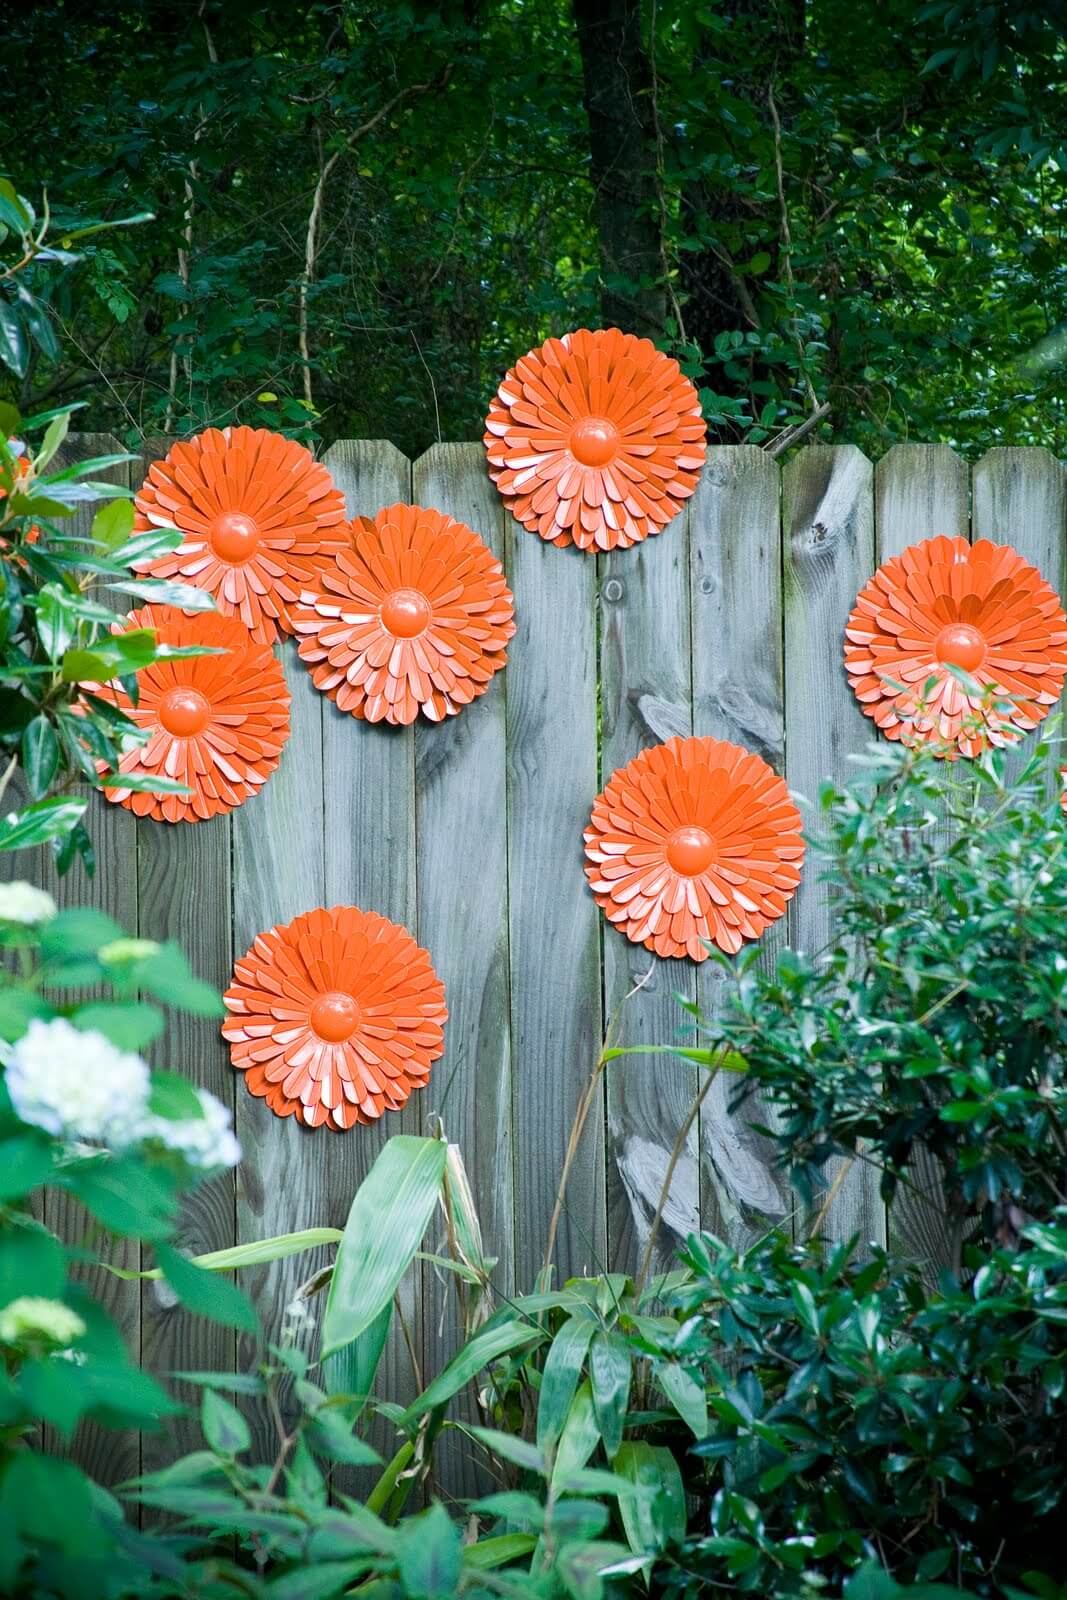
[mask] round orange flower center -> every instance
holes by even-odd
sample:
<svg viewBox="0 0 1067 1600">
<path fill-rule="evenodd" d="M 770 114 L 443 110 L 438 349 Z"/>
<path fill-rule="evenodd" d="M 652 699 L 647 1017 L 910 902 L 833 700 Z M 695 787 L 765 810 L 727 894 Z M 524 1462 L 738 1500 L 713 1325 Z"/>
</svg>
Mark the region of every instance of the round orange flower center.
<svg viewBox="0 0 1067 1600">
<path fill-rule="evenodd" d="M 211 524 L 208 536 L 213 550 L 221 560 L 238 565 L 248 560 L 255 551 L 259 542 L 259 529 L 253 518 L 239 511 L 227 511 L 219 514 Z"/>
<path fill-rule="evenodd" d="M 158 721 L 165 731 L 178 738 L 192 737 L 201 732 L 211 718 L 212 710 L 210 703 L 202 693 L 190 686 L 179 686 L 166 691 L 161 698 L 158 707 Z"/>
<path fill-rule="evenodd" d="M 310 1025 L 315 1034 L 323 1041 L 329 1043 L 341 1043 L 348 1039 L 355 1030 L 360 1020 L 360 1008 L 352 996 L 345 991 L 328 992 L 316 1000 L 310 1011 Z"/>
<path fill-rule="evenodd" d="M 618 428 L 609 419 L 593 416 L 580 420 L 570 432 L 568 443 L 571 454 L 581 464 L 593 467 L 604 466 L 613 459 L 621 443 L 621 438 Z"/>
<path fill-rule="evenodd" d="M 387 596 L 380 608 L 380 617 L 383 625 L 395 638 L 411 638 L 423 632 L 432 619 L 432 607 L 426 596 L 416 589 L 402 588 L 394 591 Z"/>
<path fill-rule="evenodd" d="M 713 838 L 704 828 L 697 826 L 686 826 L 675 830 L 667 839 L 666 856 L 668 864 L 679 874 L 690 877 L 697 876 L 708 868 L 715 856 L 715 846 Z"/>
<path fill-rule="evenodd" d="M 978 629 L 968 624 L 956 622 L 946 625 L 937 636 L 934 648 L 936 659 L 942 664 L 954 666 L 971 673 L 980 666 L 986 654 L 986 644 Z"/>
</svg>

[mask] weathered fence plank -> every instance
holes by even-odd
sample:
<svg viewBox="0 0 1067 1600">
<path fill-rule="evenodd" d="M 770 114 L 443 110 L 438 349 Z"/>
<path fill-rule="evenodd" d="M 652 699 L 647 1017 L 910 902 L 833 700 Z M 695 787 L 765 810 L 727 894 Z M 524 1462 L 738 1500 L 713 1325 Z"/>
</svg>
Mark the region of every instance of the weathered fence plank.
<svg viewBox="0 0 1067 1600">
<path fill-rule="evenodd" d="M 991 449 L 973 468 L 973 538 L 1011 544 L 1029 561 L 1033 563 L 1062 598 L 1067 574 L 1067 546 L 1064 535 L 1067 516 L 1067 470 L 1048 450 L 1022 447 Z M 1057 787 L 1051 768 L 1046 782 L 1049 794 Z M 1016 769 L 1022 765 L 1026 755 L 1022 753 L 1010 759 Z"/>
<path fill-rule="evenodd" d="M 509 920 L 510 924 L 512 1036 L 517 1054 L 513 1099 L 515 1138 L 516 1278 L 529 1286 L 540 1267 L 568 1137 L 581 1092 L 598 1055 L 602 1038 L 598 912 L 584 879 L 582 834 L 597 788 L 597 699 L 595 619 L 595 559 L 573 548 L 557 550 L 509 519 L 507 533 L 509 583 L 517 598 L 517 630 L 507 671 Z M 607 1252 L 603 1160 L 603 1119 L 598 1110 L 592 1117 L 569 1184 L 560 1235 L 561 1275 L 603 1267 Z"/>
<path fill-rule="evenodd" d="M 758 753 L 779 772 L 784 771 L 784 719 L 780 478 L 778 465 L 758 447 L 713 448 L 692 506 L 693 732 L 734 742 Z M 739 1088 L 736 1079 L 724 1073 L 713 1084 L 702 1109 L 700 1125 L 702 1219 L 704 1226 L 739 1245 L 765 1229 L 768 1221 L 783 1222 L 793 1205 L 792 1193 L 773 1163 L 773 1146 L 751 1125 L 768 1120 L 771 1112 L 751 1103 L 729 1110 Z M 697 995 L 703 1012 L 713 1016 L 721 1004 L 726 973 L 709 961 L 697 971 Z M 763 936 L 763 961 L 769 964 L 785 939 L 786 923 L 782 920 Z"/>
<path fill-rule="evenodd" d="M 601 784 L 642 750 L 669 737 L 692 733 L 692 657 L 689 592 L 689 516 L 685 513 L 659 535 L 634 548 L 600 557 Z M 610 1258 L 613 1268 L 632 1269 L 643 1250 L 660 1197 L 675 1142 L 686 1121 L 696 1090 L 696 1070 L 667 1056 L 631 1056 L 617 1059 L 607 1067 L 607 1198 Z M 661 958 L 626 939 L 603 920 L 604 1000 L 606 1017 L 621 1045 L 669 1044 L 688 1020 L 674 994 L 694 998 L 694 969 L 689 962 Z M 679 1240 L 699 1223 L 695 1127 L 675 1170 L 652 1270 L 665 1269 Z"/>
<path fill-rule="evenodd" d="M 260 792 L 232 815 L 233 879 L 233 951 L 241 958 L 259 933 L 324 903 L 321 709 L 323 700 L 289 640 L 280 650 L 291 698 L 292 731 L 278 768 Z M 331 1222 L 324 1143 L 336 1136 L 300 1129 L 293 1118 L 280 1119 L 245 1090 L 242 1078 L 236 1085 L 236 1125 L 245 1156 L 237 1172 L 237 1243 Z M 299 1258 L 242 1273 L 241 1284 L 259 1307 L 268 1336 L 277 1336 L 285 1308 L 302 1279 L 321 1261 Z M 252 1421 L 256 1459 L 273 1460 L 279 1442 L 265 1408 L 256 1406 Z M 238 1350 L 238 1366 L 246 1370 L 257 1358 L 252 1341 L 241 1339 Z"/>
<path fill-rule="evenodd" d="M 352 905 L 384 916 L 414 933 L 417 925 L 415 845 L 414 729 L 362 722 L 341 711 L 327 698 L 322 696 L 322 767 L 325 905 Z M 333 445 L 324 458 L 335 482 L 345 495 L 349 516 L 374 514 L 384 506 L 411 499 L 411 469 L 408 461 L 388 442 L 345 441 Z M 385 1117 L 378 1126 L 358 1128 L 348 1135 L 327 1135 L 330 1147 L 319 1155 L 324 1166 L 325 1220 L 342 1227 L 353 1194 L 387 1139 L 395 1133 L 423 1133 L 426 1096 L 417 1094 L 400 1113 Z M 419 1386 L 401 1329 L 393 1325 L 378 1377 L 378 1391 L 401 1404 L 413 1398 Z M 423 1300 L 415 1274 L 409 1274 L 398 1299 L 398 1312 L 406 1324 L 415 1351 L 420 1350 Z"/>
<path fill-rule="evenodd" d="M 438 1113 L 449 1141 L 459 1146 L 472 1185 L 487 1254 L 497 1259 L 493 1280 L 504 1294 L 514 1291 L 513 1248 L 514 1218 L 506 816 L 506 701 L 508 668 L 461 715 L 438 724 L 420 723 L 415 732 L 419 942 L 429 949 L 446 989 L 449 1018 L 445 1033 L 445 1052 L 420 1100 L 426 1114 Z M 502 561 L 505 513 L 485 471 L 484 450 L 477 444 L 436 444 L 413 465 L 414 502 L 453 515 L 478 533 Z M 423 1360 L 438 1368 L 457 1344 L 454 1282 L 439 1283 L 431 1268 L 424 1276 Z M 476 1494 L 481 1482 L 469 1468 L 470 1449 L 455 1432 L 442 1439 L 438 1472 L 454 1494 Z M 432 1249 L 447 1254 L 447 1244 L 439 1225 Z M 480 1420 L 469 1406 L 467 1420 Z"/>
<path fill-rule="evenodd" d="M 876 560 L 880 564 L 915 543 L 935 536 L 970 537 L 970 474 L 967 464 L 947 446 L 899 445 L 890 450 L 877 464 L 875 475 Z M 910 1187 L 901 1186 L 888 1213 L 888 1234 L 890 1245 L 904 1256 L 927 1265 L 933 1279 L 941 1267 L 953 1265 L 954 1245 L 944 1220 L 941 1169 L 932 1157 L 919 1153 L 906 1174 Z"/>
<path fill-rule="evenodd" d="M 846 446 L 808 448 L 787 465 L 783 474 L 783 508 L 786 699 L 786 769 L 790 788 L 811 804 L 804 819 L 808 833 L 818 833 L 821 819 L 814 808 L 820 783 L 829 775 L 839 781 L 848 777 L 848 755 L 868 743 L 872 733 L 851 692 L 842 665 L 843 630 L 855 596 L 874 568 L 872 466 L 858 448 Z M 825 1227 L 836 1237 L 859 1236 L 862 1241 L 885 1241 L 885 1218 L 875 1174 L 861 1161 L 856 1161 L 842 1182 Z M 790 943 L 815 959 L 831 937 L 832 921 L 817 854 L 809 849 L 804 882 L 789 912 Z"/>
</svg>

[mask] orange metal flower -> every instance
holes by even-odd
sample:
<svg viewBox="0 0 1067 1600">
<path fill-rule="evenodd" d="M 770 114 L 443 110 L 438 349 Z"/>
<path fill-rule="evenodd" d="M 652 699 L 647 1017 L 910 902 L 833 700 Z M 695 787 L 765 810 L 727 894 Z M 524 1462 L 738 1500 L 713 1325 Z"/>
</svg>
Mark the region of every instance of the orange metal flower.
<svg viewBox="0 0 1067 1600">
<path fill-rule="evenodd" d="M 844 660 L 850 682 L 863 710 L 887 737 L 911 745 L 929 743 L 947 759 L 978 756 L 990 746 L 1007 746 L 1042 720 L 1061 693 L 1067 671 L 1067 617 L 1054 590 L 1012 547 L 982 540 L 970 545 L 962 538 L 935 537 L 915 545 L 883 564 L 860 593 L 846 627 Z M 949 667 L 960 667 L 984 688 L 998 691 L 994 706 L 967 692 Z"/>
<path fill-rule="evenodd" d="M 407 725 L 421 712 L 435 722 L 455 713 L 485 690 L 492 676 L 506 664 L 505 646 L 515 632 L 513 599 L 500 564 L 478 535 L 458 521 L 435 510 L 399 503 L 353 523 L 353 545 L 321 572 L 315 589 L 306 589 L 292 619 L 301 658 L 311 666 L 314 683 L 344 710 L 361 719 Z"/>
<path fill-rule="evenodd" d="M 176 525 L 187 537 L 178 549 L 135 565 L 143 573 L 193 584 L 214 594 L 219 611 L 240 617 L 257 640 L 270 644 L 282 633 L 291 631 L 290 610 L 320 564 L 329 562 L 350 541 L 343 498 L 326 469 L 301 444 L 268 431 L 243 427 L 208 430 L 186 442 L 177 442 L 163 460 L 153 463 L 136 500 L 135 532 Z"/>
<path fill-rule="evenodd" d="M 233 983 L 223 998 L 230 1014 L 222 1027 L 235 1068 L 245 1073 L 246 1087 L 282 1117 L 294 1114 L 307 1126 L 343 1129 L 377 1120 L 384 1111 L 400 1109 L 414 1089 L 426 1086 L 432 1063 L 443 1053 L 443 1025 L 447 1019 L 444 988 L 427 954 L 403 928 L 374 913 L 344 906 L 313 910 L 258 936 L 245 957 L 236 962 Z"/>
<path fill-rule="evenodd" d="M 694 490 L 706 453 L 706 430 L 696 389 L 677 365 L 647 340 L 614 329 L 580 330 L 546 342 L 523 358 L 508 372 L 489 409 L 485 438 L 490 474 L 516 518 L 547 541 L 594 551 L 626 548 L 663 529 Z"/>
<path fill-rule="evenodd" d="M 158 661 L 138 672 L 139 699 L 135 707 L 118 680 L 94 689 L 141 727 L 151 730 L 148 742 L 121 758 L 121 773 L 172 778 L 193 790 L 187 795 L 132 791 L 119 786 L 105 789 L 106 796 L 141 815 L 170 822 L 202 820 L 234 809 L 257 791 L 277 766 L 290 731 L 290 697 L 281 667 L 267 646 L 256 642 L 240 621 L 211 612 L 190 615 L 173 608 L 149 605 L 115 624 L 115 633 L 130 628 L 155 628 L 160 641 L 175 647 L 199 645 L 227 653 Z"/>
<path fill-rule="evenodd" d="M 595 803 L 585 836 L 586 873 L 598 904 L 626 937 L 664 956 L 689 956 L 698 962 L 707 958 L 706 941 L 735 954 L 745 938 L 755 939 L 783 913 L 799 882 L 804 853 L 800 817 L 783 782 L 762 758 L 732 744 L 707 737 L 675 738 L 645 751 L 614 773 Z"/>
</svg>

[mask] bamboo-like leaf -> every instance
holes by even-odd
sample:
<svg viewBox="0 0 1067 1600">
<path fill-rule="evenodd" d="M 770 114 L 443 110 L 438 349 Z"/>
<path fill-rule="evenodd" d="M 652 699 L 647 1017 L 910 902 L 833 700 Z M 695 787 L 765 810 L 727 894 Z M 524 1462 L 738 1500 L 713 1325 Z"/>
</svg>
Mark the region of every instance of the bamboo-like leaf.
<svg viewBox="0 0 1067 1600">
<path fill-rule="evenodd" d="M 353 1199 L 332 1276 L 323 1323 L 321 1352 L 323 1359 L 350 1344 L 382 1316 L 419 1247 L 440 1194 L 446 1158 L 446 1144 L 438 1140 L 396 1135 L 385 1145 Z"/>
<path fill-rule="evenodd" d="M 485 1327 L 464 1345 L 443 1370 L 397 1420 L 400 1427 L 409 1426 L 427 1412 L 448 1401 L 490 1363 L 504 1355 L 528 1349 L 547 1338 L 545 1331 L 529 1323 L 512 1320 Z"/>
<path fill-rule="evenodd" d="M 310 1228 L 296 1232 L 258 1240 L 189 1258 L 192 1264 L 206 1270 L 215 1271 L 228 1271 L 249 1266 L 261 1265 L 325 1245 L 338 1243 L 342 1236 L 338 1230 L 331 1228 Z M 100 1264 L 114 1276 L 127 1280 L 138 1279 L 156 1279 L 163 1276 L 158 1268 L 139 1271 L 119 1268 L 105 1262 Z"/>
<path fill-rule="evenodd" d="M 665 1045 L 615 1046 L 604 1050 L 602 1059 L 607 1062 L 629 1055 L 647 1054 L 654 1055 L 668 1055 L 681 1058 L 706 1068 L 741 1074 L 747 1071 L 745 1059 L 737 1051 L 715 1050 L 701 1048 Z"/>
<path fill-rule="evenodd" d="M 627 1440 L 620 1448 L 614 1463 L 615 1472 L 633 1484 L 636 1493 L 620 1498 L 620 1514 L 631 1550 L 639 1554 L 649 1554 L 660 1551 L 684 1538 L 686 1528 L 685 1492 L 679 1468 L 672 1452 L 665 1447 L 657 1447 L 641 1440 Z"/>
<path fill-rule="evenodd" d="M 620 1446 L 630 1392 L 632 1375 L 632 1362 L 629 1349 L 624 1339 L 614 1331 L 597 1330 L 592 1340 L 589 1353 L 589 1368 L 594 1411 L 608 1460 L 614 1457 Z"/>
<path fill-rule="evenodd" d="M 569 1414 L 591 1339 L 597 1325 L 589 1315 L 572 1317 L 564 1323 L 554 1338 L 545 1361 L 538 1404 L 536 1436 L 539 1447 L 546 1450 L 560 1437 Z"/>
</svg>

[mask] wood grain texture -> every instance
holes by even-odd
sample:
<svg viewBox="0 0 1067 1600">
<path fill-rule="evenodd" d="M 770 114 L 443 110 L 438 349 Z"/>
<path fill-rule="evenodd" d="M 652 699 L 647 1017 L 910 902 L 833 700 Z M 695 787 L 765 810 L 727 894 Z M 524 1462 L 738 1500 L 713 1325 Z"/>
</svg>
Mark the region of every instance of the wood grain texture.
<svg viewBox="0 0 1067 1600">
<path fill-rule="evenodd" d="M 854 446 L 806 448 L 783 470 L 784 624 L 786 675 L 786 770 L 790 789 L 813 806 L 823 779 L 847 780 L 849 755 L 870 742 L 870 730 L 849 688 L 842 661 L 843 628 L 857 593 L 875 568 L 872 463 Z M 825 1227 L 829 1236 L 885 1242 L 885 1217 L 874 1172 L 856 1161 L 838 1191 Z M 833 924 L 817 855 L 809 851 L 803 879 L 789 912 L 790 945 L 815 958 L 828 942 Z M 820 826 L 817 811 L 805 810 L 806 831 L 814 834 Z"/>
<path fill-rule="evenodd" d="M 381 914 L 415 933 L 417 926 L 415 851 L 415 730 L 358 721 L 322 696 L 322 779 L 325 802 L 324 870 L 325 905 L 352 905 Z M 333 1139 L 321 1155 L 325 1208 L 319 1221 L 342 1227 L 353 1195 L 386 1141 L 396 1133 L 425 1133 L 433 1089 L 416 1093 L 400 1113 L 387 1113 L 376 1127 L 358 1127 Z M 373 515 L 383 506 L 411 499 L 411 469 L 408 461 L 389 443 L 342 442 L 331 447 L 324 460 L 345 498 L 349 515 Z M 405 1343 L 394 1325 L 379 1371 L 378 1391 L 403 1405 L 418 1391 Z M 420 1274 L 412 1272 L 402 1284 L 399 1304 L 417 1353 L 423 1348 Z"/>
<path fill-rule="evenodd" d="M 428 1110 L 439 1114 L 448 1139 L 459 1146 L 471 1181 L 487 1253 L 498 1260 L 493 1279 L 502 1294 L 514 1292 L 514 1220 L 506 825 L 506 700 L 510 667 L 503 670 L 476 701 L 438 725 L 421 719 L 414 730 L 417 827 L 417 934 L 445 985 L 449 1012 L 444 1051 L 422 1099 Z M 443 444 L 432 447 L 413 466 L 413 498 L 418 503 L 452 515 L 476 531 L 502 561 L 504 510 L 487 474 L 482 446 Z M 438 1371 L 460 1342 L 452 1279 L 442 1283 L 431 1268 L 424 1275 L 423 1367 Z M 457 1432 L 443 1437 L 437 1453 L 437 1477 L 454 1495 L 486 1492 L 485 1480 L 473 1470 L 471 1449 Z M 443 1219 L 439 1213 L 430 1248 L 447 1254 Z M 480 1421 L 466 1391 L 455 1412 L 473 1423 Z"/>
<path fill-rule="evenodd" d="M 233 948 L 235 957 L 243 956 L 259 933 L 326 902 L 323 862 L 322 701 L 291 640 L 278 647 L 292 697 L 292 731 L 279 765 L 260 793 L 232 814 L 233 892 Z M 295 1118 L 277 1118 L 262 1100 L 249 1095 L 241 1077 L 236 1081 L 236 1125 L 244 1156 L 237 1172 L 237 1243 L 331 1222 L 326 1183 L 330 1143 L 348 1136 L 298 1127 Z M 293 1291 L 327 1258 L 321 1252 L 241 1273 L 241 1284 L 257 1306 L 267 1338 L 277 1338 Z M 263 1408 L 248 1407 L 257 1460 L 273 1460 L 277 1445 L 276 1434 Z M 241 1338 L 238 1349 L 238 1366 L 246 1370 L 256 1360 L 253 1340 Z"/>
<path fill-rule="evenodd" d="M 174 939 L 186 951 L 197 974 L 221 992 L 228 985 L 233 961 L 231 930 L 231 818 L 228 814 L 206 822 L 171 824 L 146 818 L 136 819 L 140 935 L 161 942 Z M 183 1309 L 165 1282 L 150 1282 L 142 1286 L 142 1362 L 156 1374 L 179 1370 L 232 1370 L 237 1356 L 234 1333 Z M 151 1064 L 180 1073 L 233 1108 L 236 1087 L 226 1047 L 214 1020 L 171 1013 L 164 1034 L 150 1052 Z M 235 1238 L 235 1175 L 227 1172 L 198 1187 L 185 1201 L 175 1245 L 189 1255 L 228 1247 Z M 200 1390 L 174 1384 L 176 1396 L 194 1408 L 194 1415 L 176 1419 L 174 1425 L 143 1439 L 143 1468 L 151 1471 L 202 1443 L 196 1411 Z M 145 466 L 166 453 L 170 440 L 151 441 L 142 453 Z"/>
<path fill-rule="evenodd" d="M 86 820 L 97 854 L 97 870 L 91 878 L 80 861 L 60 880 L 49 849 L 0 855 L 5 877 L 27 878 L 47 889 L 61 906 L 90 906 L 104 911 L 130 933 L 138 932 L 138 879 L 135 818 L 127 809 L 107 802 L 101 794 L 87 790 L 90 802 Z M 112 1485 L 139 1471 L 140 1464 L 140 1435 L 130 1430 L 118 1431 L 87 1424 L 78 1430 L 72 1449 L 80 1464 L 100 1482 Z M 141 1333 L 140 1288 L 136 1282 L 122 1282 L 106 1272 L 84 1273 L 94 1295 L 114 1320 L 135 1360 L 139 1351 Z M 58 469 L 96 456 L 122 453 L 124 446 L 110 434 L 80 433 L 69 435 L 52 465 Z M 45 1213 L 46 1222 L 67 1240 L 79 1240 L 85 1231 L 85 1212 L 57 1191 L 50 1192 Z M 114 1241 L 109 1258 L 127 1270 L 140 1267 L 140 1247 L 135 1241 Z M 72 531 L 88 533 L 96 506 L 89 502 L 63 525 Z M 126 597 L 114 595 L 97 584 L 92 597 L 122 615 L 127 605 Z M 129 486 L 133 481 L 130 462 L 100 475 L 108 481 Z M 75 997 L 63 995 L 65 1003 Z"/>
<path fill-rule="evenodd" d="M 893 447 L 878 463 L 875 474 L 875 512 L 876 558 L 879 564 L 916 543 L 935 536 L 970 538 L 970 472 L 967 464 L 947 446 L 901 445 Z M 913 1188 L 900 1187 L 888 1211 L 888 1239 L 894 1250 L 911 1260 L 925 1265 L 930 1280 L 935 1282 L 940 1268 L 954 1266 L 955 1247 L 944 1219 L 940 1165 L 924 1151 L 918 1152 L 906 1175 Z"/>
<path fill-rule="evenodd" d="M 761 755 L 778 772 L 784 771 L 784 707 L 780 474 L 776 463 L 757 447 L 712 448 L 691 511 L 692 542 L 691 567 L 694 733 L 731 741 Z M 794 1203 L 787 1181 L 775 1167 L 772 1144 L 753 1125 L 769 1123 L 771 1109 L 749 1101 L 731 1112 L 740 1084 L 725 1073 L 715 1082 L 702 1108 L 700 1125 L 702 1222 L 705 1227 L 739 1246 L 787 1217 Z M 697 996 L 704 1013 L 713 1017 L 722 1006 L 728 975 L 709 961 L 697 973 Z M 787 935 L 784 918 L 767 930 L 761 941 L 761 965 L 772 965 Z"/>
<path fill-rule="evenodd" d="M 516 1278 L 530 1286 L 540 1267 L 575 1109 L 601 1049 L 600 916 L 584 878 L 582 834 L 598 789 L 595 597 L 596 560 L 586 553 L 545 543 L 507 518 L 508 572 L 517 607 L 517 629 L 507 672 L 509 894 L 512 1027 L 515 1054 L 513 1112 L 515 1130 Z M 607 1256 L 602 1106 L 590 1118 L 569 1185 L 557 1248 L 558 1282 L 573 1272 L 602 1269 Z"/>
<path fill-rule="evenodd" d="M 691 638 L 689 596 L 689 516 L 686 510 L 660 534 L 630 549 L 599 556 L 601 731 L 601 784 L 643 750 L 674 735 L 692 733 Z M 627 1271 L 640 1258 L 658 1205 L 673 1148 L 698 1090 L 696 1069 L 668 1056 L 634 1056 L 616 1059 L 607 1069 L 607 1210 L 611 1267 Z M 620 1045 L 660 1045 L 689 1035 L 689 1020 L 674 995 L 695 996 L 695 965 L 688 960 L 664 959 L 628 940 L 604 919 L 602 923 L 605 1013 Z M 677 1244 L 700 1223 L 696 1128 L 676 1165 L 651 1270 L 667 1270 Z"/>
</svg>

